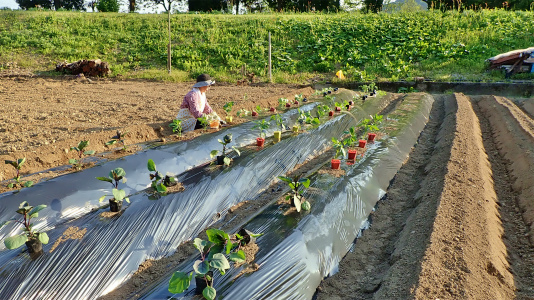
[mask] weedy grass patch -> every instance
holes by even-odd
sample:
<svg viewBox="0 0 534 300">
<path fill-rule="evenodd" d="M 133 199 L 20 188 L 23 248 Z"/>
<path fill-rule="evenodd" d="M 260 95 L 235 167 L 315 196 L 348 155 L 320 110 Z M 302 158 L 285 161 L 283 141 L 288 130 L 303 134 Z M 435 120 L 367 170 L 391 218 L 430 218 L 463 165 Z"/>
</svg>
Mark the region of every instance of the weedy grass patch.
<svg viewBox="0 0 534 300">
<path fill-rule="evenodd" d="M 144 14 L 14 11 L 0 11 L 0 18 L 4 20 L 0 25 L 0 70 L 7 60 L 16 60 L 18 65 L 40 70 L 53 69 L 55 62 L 97 58 L 111 63 L 112 75 L 120 74 L 126 77 L 175 81 L 191 80 L 201 73 L 215 74 L 220 81 L 234 82 L 243 78 L 243 66 L 265 82 L 268 75 L 268 32 L 272 33 L 273 81 L 278 83 L 301 82 L 321 74 L 332 74 L 341 69 L 349 81 L 371 81 L 407 79 L 419 76 L 440 80 L 460 79 L 469 80 L 493 80 L 503 78 L 500 72 L 485 72 L 486 66 L 485 59 L 510 50 L 526 48 L 534 44 L 534 13 L 522 11 L 488 10 L 462 11 L 433 11 L 368 14 L 358 13 L 320 14 L 258 14 L 250 15 L 178 14 L 172 15 L 172 61 L 173 73 L 162 72 L 167 64 L 167 15 Z M 29 62 L 23 58 L 29 55 L 36 58 Z"/>
</svg>

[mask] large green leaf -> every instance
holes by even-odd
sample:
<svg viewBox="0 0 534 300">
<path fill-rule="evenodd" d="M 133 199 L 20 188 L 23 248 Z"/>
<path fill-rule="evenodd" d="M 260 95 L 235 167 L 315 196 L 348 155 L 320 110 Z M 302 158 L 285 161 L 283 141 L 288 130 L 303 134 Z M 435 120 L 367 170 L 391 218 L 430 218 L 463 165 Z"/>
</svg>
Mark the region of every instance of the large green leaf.
<svg viewBox="0 0 534 300">
<path fill-rule="evenodd" d="M 207 286 L 208 287 L 204 288 L 203 293 L 202 293 L 205 299 L 210 300 L 214 300 L 216 296 L 216 291 L 213 287 Z"/>
<path fill-rule="evenodd" d="M 292 183 L 292 179 L 288 177 L 282 176 L 278 176 L 279 179 L 288 183 Z"/>
<path fill-rule="evenodd" d="M 24 158 L 18 159 L 17 162 L 17 169 L 20 169 L 25 162 L 26 160 L 25 156 Z"/>
<path fill-rule="evenodd" d="M 42 232 L 37 234 L 39 241 L 44 244 L 48 244 L 49 240 L 49 238 L 47 234 L 47 233 Z"/>
<path fill-rule="evenodd" d="M 96 179 L 103 181 L 109 182 L 112 183 L 112 179 L 107 177 L 96 177 Z"/>
<path fill-rule="evenodd" d="M 125 172 L 123 168 L 117 167 L 119 168 L 116 168 L 110 172 L 110 176 L 108 177 L 115 179 L 115 180 L 119 180 L 123 178 L 125 176 Z"/>
<path fill-rule="evenodd" d="M 160 193 L 165 193 L 167 190 L 167 188 L 161 183 L 156 186 L 156 190 Z"/>
<path fill-rule="evenodd" d="M 298 181 L 298 182 L 304 186 L 306 188 L 308 188 L 310 184 L 310 180 L 307 178 L 303 178 Z"/>
<path fill-rule="evenodd" d="M 208 241 L 203 240 L 199 238 L 195 238 L 193 244 L 197 250 L 201 251 L 199 252 L 204 252 L 212 243 Z"/>
<path fill-rule="evenodd" d="M 211 260 L 215 254 L 223 252 L 225 250 L 223 245 L 215 245 L 213 246 L 212 246 L 208 255 L 208 260 Z"/>
<path fill-rule="evenodd" d="M 21 235 L 12 236 L 4 239 L 4 243 L 7 248 L 10 249 L 16 249 L 22 246 L 27 240 L 27 238 L 25 234 L 19 234 Z"/>
<path fill-rule="evenodd" d="M 45 205 L 39 205 L 35 207 L 29 212 L 30 217 L 35 218 L 33 217 L 38 217 L 38 212 L 42 210 L 48 206 Z"/>
<path fill-rule="evenodd" d="M 126 196 L 126 194 L 124 190 L 114 189 L 113 188 L 112 193 L 114 197 L 116 202 L 122 201 Z"/>
<path fill-rule="evenodd" d="M 172 276 L 169 282 L 169 289 L 168 287 L 169 292 L 173 293 L 174 294 L 183 293 L 189 286 L 193 275 L 193 271 L 188 275 L 185 273 L 176 271 Z"/>
<path fill-rule="evenodd" d="M 193 266 L 193 268 L 197 274 L 206 274 L 209 270 L 209 263 L 206 261 L 196 260 Z"/>
<path fill-rule="evenodd" d="M 224 165 L 229 166 L 231 162 L 231 159 L 228 157 L 224 157 L 223 159 Z"/>
<path fill-rule="evenodd" d="M 205 230 L 208 237 L 209 241 L 219 245 L 224 244 L 226 240 L 230 240 L 229 235 L 225 232 L 221 230 L 215 229 L 212 228 L 212 229 Z"/>
<path fill-rule="evenodd" d="M 156 166 L 153 160 L 151 159 L 149 159 L 147 163 L 147 167 L 150 172 L 155 172 L 156 170 Z"/>
<path fill-rule="evenodd" d="M 220 272 L 221 270 L 221 274 L 223 274 L 225 269 L 226 270 L 230 268 L 230 267 L 229 263 L 225 256 L 221 253 L 218 253 L 214 254 L 210 262 L 210 266 L 214 267 L 214 268 L 219 269 Z"/>
<path fill-rule="evenodd" d="M 219 151 L 217 150 L 212 150 L 210 153 L 210 158 L 212 158 L 216 156 L 217 156 Z"/>
<path fill-rule="evenodd" d="M 245 253 L 243 250 L 239 250 L 239 251 L 231 253 L 229 256 L 229 258 L 230 260 L 235 262 L 238 263 L 244 262 L 246 259 Z"/>
</svg>

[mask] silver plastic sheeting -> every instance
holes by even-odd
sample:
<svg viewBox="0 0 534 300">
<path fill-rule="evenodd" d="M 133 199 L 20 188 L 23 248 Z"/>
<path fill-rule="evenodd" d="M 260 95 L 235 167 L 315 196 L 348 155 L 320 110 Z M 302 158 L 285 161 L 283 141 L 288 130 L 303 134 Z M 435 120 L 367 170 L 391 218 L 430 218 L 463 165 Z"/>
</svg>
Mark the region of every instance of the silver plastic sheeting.
<svg viewBox="0 0 534 300">
<path fill-rule="evenodd" d="M 259 151 L 248 150 L 234 160 L 231 167 L 225 169 L 191 168 L 208 162 L 210 150 L 222 148 L 216 140 L 231 132 L 238 146 L 250 144 L 257 134 L 249 129 L 254 125 L 249 123 L 198 138 L 192 141 L 163 146 L 79 172 L 59 177 L 13 194 L 5 194 L 0 198 L 1 206 L 0 221 L 16 216 L 14 212 L 21 201 L 29 201 L 32 205 L 47 204 L 47 208 L 39 213 L 40 217 L 35 221 L 35 230 L 48 232 L 51 243 L 43 246 L 45 253 L 33 262 L 25 252 L 21 254 L 21 250 L 8 250 L 0 245 L 0 299 L 93 299 L 114 289 L 134 272 L 143 261 L 172 254 L 181 243 L 194 237 L 216 220 L 218 212 L 224 215 L 228 208 L 240 202 L 253 199 L 272 183 L 275 179 L 326 148 L 332 136 L 340 136 L 353 120 L 345 116 L 337 116 L 307 133 L 287 138 L 274 145 L 269 145 Z M 105 193 L 110 195 L 110 184 L 96 180 L 95 176 L 107 176 L 110 170 L 117 167 L 125 168 L 127 180 L 125 190 L 130 196 L 131 204 L 127 205 L 121 214 L 111 218 L 103 218 L 98 207 L 98 198 Z M 185 192 L 170 195 L 154 200 L 142 191 L 150 185 L 146 164 L 148 159 L 153 159 L 159 171 L 180 174 L 177 178 L 185 184 Z M 81 239 L 63 241 L 55 251 L 49 252 L 53 243 L 71 226 L 88 230 Z M 377 112 L 382 100 L 368 101 L 354 113 L 360 118 Z M 9 225 L 0 230 L 0 239 L 19 232 L 20 228 Z M 290 123 L 296 120 L 295 110 L 283 115 Z M 314 104 L 303 109 L 314 108 Z"/>
<path fill-rule="evenodd" d="M 410 120 L 395 136 L 370 144 L 364 158 L 352 165 L 344 165 L 345 175 L 337 178 L 327 174 L 316 174 L 310 178 L 312 183 L 309 190 L 313 188 L 323 192 L 305 193 L 304 197 L 311 203 L 312 211 L 285 215 L 275 203 L 245 225 L 250 231 L 266 233 L 256 241 L 260 249 L 255 260 L 260 266 L 256 272 L 236 278 L 242 268 L 231 269 L 223 276 L 215 275 L 214 284 L 219 297 L 226 299 L 311 299 L 323 278 L 337 272 L 339 262 L 351 248 L 355 239 L 366 224 L 369 215 L 380 198 L 384 196 L 390 182 L 402 165 L 426 124 L 434 99 L 427 95 L 422 98 L 422 104 Z M 146 290 L 142 299 L 192 299 L 194 294 L 194 281 L 188 291 L 175 296 L 168 292 L 168 277 L 157 285 Z M 194 257 L 180 266 L 181 271 L 190 271 Z"/>
</svg>

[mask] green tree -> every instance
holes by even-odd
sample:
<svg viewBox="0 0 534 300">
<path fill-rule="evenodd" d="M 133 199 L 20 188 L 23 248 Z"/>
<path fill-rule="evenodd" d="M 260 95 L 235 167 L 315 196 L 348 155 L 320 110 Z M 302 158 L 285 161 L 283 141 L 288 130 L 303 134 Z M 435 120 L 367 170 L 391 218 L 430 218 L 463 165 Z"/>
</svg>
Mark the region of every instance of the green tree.
<svg viewBox="0 0 534 300">
<path fill-rule="evenodd" d="M 46 9 L 50 9 L 54 6 L 52 0 L 16 0 L 17 4 L 23 9 L 35 8 L 35 7 L 39 6 Z"/>
<path fill-rule="evenodd" d="M 96 3 L 96 8 L 101 12 L 118 12 L 119 10 L 119 4 L 117 0 L 99 0 L 97 4 Z"/>
<path fill-rule="evenodd" d="M 203 12 L 218 11 L 227 11 L 228 7 L 228 2 L 225 0 L 195 0 L 193 1 L 189 0 L 188 4 L 189 10 L 190 11 L 199 11 Z"/>
<path fill-rule="evenodd" d="M 84 0 L 54 0 L 54 6 L 56 10 L 58 10 L 62 8 L 64 9 L 73 10 L 85 11 Z"/>
</svg>

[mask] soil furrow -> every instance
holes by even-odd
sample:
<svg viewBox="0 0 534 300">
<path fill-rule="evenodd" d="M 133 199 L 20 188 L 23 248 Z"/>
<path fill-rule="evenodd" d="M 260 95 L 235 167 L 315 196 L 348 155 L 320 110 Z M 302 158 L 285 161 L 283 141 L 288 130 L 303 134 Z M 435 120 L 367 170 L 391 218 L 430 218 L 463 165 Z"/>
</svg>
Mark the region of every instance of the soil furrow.
<svg viewBox="0 0 534 300">
<path fill-rule="evenodd" d="M 411 279 L 416 277 L 418 271 L 412 261 L 417 261 L 416 254 L 414 247 L 421 248 L 420 253 L 425 250 L 424 243 L 415 245 L 408 250 L 409 257 L 403 256 L 405 263 L 402 268 L 404 275 L 389 278 L 390 282 L 386 284 L 385 280 L 391 270 L 392 264 L 400 264 L 400 256 L 392 259 L 400 233 L 413 209 L 417 204 L 414 200 L 421 183 L 425 177 L 425 169 L 432 156 L 436 137 L 443 119 L 443 101 L 436 101 L 430 115 L 430 120 L 421 135 L 417 145 L 412 151 L 407 161 L 399 171 L 388 190 L 385 200 L 379 202 L 377 210 L 371 215 L 372 221 L 370 229 L 364 231 L 362 236 L 357 241 L 353 252 L 348 254 L 341 262 L 339 273 L 325 280 L 318 289 L 317 299 L 371 299 L 377 290 L 381 291 L 385 285 L 396 294 L 393 298 L 400 299 L 405 298 L 409 293 L 409 288 L 412 284 Z"/>
<path fill-rule="evenodd" d="M 505 161 L 498 152 L 496 143 L 497 142 L 493 137 L 489 120 L 482 112 L 478 104 L 479 97 L 474 97 L 473 106 L 480 121 L 484 145 L 491 165 L 497 199 L 499 205 L 498 209 L 500 214 L 503 225 L 504 233 L 503 239 L 507 250 L 507 259 L 510 264 L 516 290 L 516 299 L 534 299 L 534 250 L 531 246 L 528 239 L 528 229 L 523 220 L 518 204 L 518 193 L 513 192 L 511 176 L 507 170 Z"/>
<path fill-rule="evenodd" d="M 482 143 L 481 130 L 476 116 L 469 100 L 463 94 L 455 94 L 457 106 L 454 139 L 452 143 L 450 158 L 446 166 L 447 171 L 432 232 L 430 244 L 422 261 L 421 271 L 414 295 L 416 299 L 512 299 L 514 289 L 512 275 L 509 271 L 509 265 L 506 259 L 506 248 L 501 238 L 503 231 L 498 215 L 496 198 L 488 160 Z"/>
</svg>

